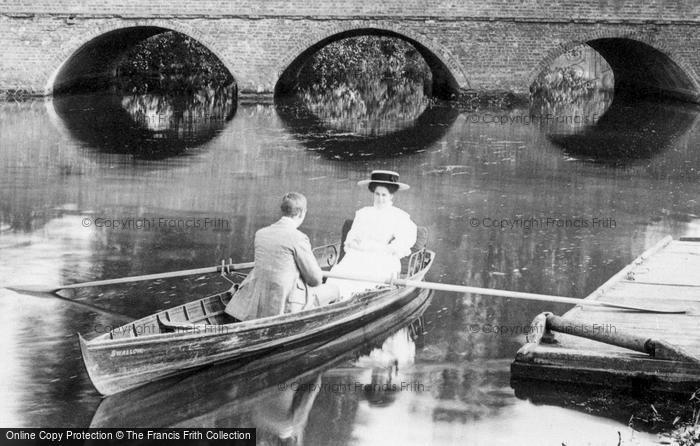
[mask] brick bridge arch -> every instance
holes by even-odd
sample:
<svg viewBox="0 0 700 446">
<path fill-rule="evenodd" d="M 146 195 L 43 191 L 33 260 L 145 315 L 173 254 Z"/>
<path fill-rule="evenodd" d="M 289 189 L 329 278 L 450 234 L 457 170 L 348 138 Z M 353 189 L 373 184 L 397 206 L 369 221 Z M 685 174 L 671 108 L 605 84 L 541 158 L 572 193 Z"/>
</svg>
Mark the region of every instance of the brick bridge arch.
<svg viewBox="0 0 700 446">
<path fill-rule="evenodd" d="M 412 44 L 425 60 L 433 75 L 433 94 L 440 97 L 447 97 L 461 89 L 469 89 L 469 82 L 465 70 L 457 58 L 443 44 L 418 33 L 388 24 L 379 25 L 371 22 L 357 22 L 340 26 L 334 26 L 323 31 L 304 36 L 295 41 L 289 54 L 278 62 L 276 72 L 278 77 L 275 88 L 275 94 L 283 93 L 289 90 L 296 75 L 308 58 L 323 47 L 331 43 L 345 38 L 364 35 L 372 35 L 398 38 Z"/>
<path fill-rule="evenodd" d="M 116 57 L 130 45 L 136 44 L 144 39 L 163 32 L 174 31 L 194 39 L 214 54 L 236 80 L 237 78 L 237 69 L 230 58 L 226 58 L 223 49 L 219 48 L 216 41 L 209 36 L 186 24 L 170 20 L 120 20 L 104 23 L 92 28 L 86 33 L 80 33 L 62 45 L 60 50 L 52 54 L 49 65 L 41 72 L 44 80 L 44 95 L 50 95 L 69 85 L 71 74 L 83 72 L 87 69 L 82 64 L 86 62 L 90 64 L 91 58 L 98 57 L 97 53 L 105 46 L 109 48 L 106 52 L 101 54 L 102 60 L 98 61 L 99 68 L 112 63 Z M 109 44 L 116 37 L 120 40 L 126 40 L 126 46 L 118 47 Z"/>
<path fill-rule="evenodd" d="M 52 94 L 63 70 L 77 67 L 90 48 L 108 49 L 103 36 L 109 33 L 125 40 L 127 27 L 146 35 L 158 29 L 177 31 L 200 42 L 217 56 L 233 75 L 242 93 L 268 100 L 285 72 L 312 48 L 321 46 L 340 36 L 365 32 L 395 36 L 410 42 L 419 49 L 444 86 L 481 92 L 509 92 L 525 96 L 531 84 L 546 63 L 578 43 L 592 43 L 618 70 L 616 77 L 700 104 L 700 45 L 697 1 L 672 4 L 636 2 L 602 2 L 598 0 L 567 0 L 532 2 L 524 9 L 520 3 L 495 0 L 431 0 L 428 4 L 398 0 L 375 0 L 286 2 L 275 0 L 262 2 L 169 0 L 165 2 L 55 0 L 26 2 L 3 2 L 0 6 L 0 42 L 4 51 L 0 63 L 0 98 Z M 631 69 L 637 55 L 643 63 Z M 110 74 L 106 63 L 102 74 Z"/>
<path fill-rule="evenodd" d="M 641 92 L 663 95 L 685 100 L 694 97 L 696 101 L 700 100 L 700 85 L 697 80 L 698 76 L 692 65 L 686 61 L 684 56 L 664 42 L 647 33 L 631 32 L 622 33 L 609 31 L 598 31 L 559 44 L 547 50 L 546 55 L 528 75 L 528 86 L 532 85 L 540 74 L 561 55 L 581 45 L 588 45 L 601 55 L 609 64 L 615 77 L 615 95 L 629 94 L 637 95 Z"/>
</svg>

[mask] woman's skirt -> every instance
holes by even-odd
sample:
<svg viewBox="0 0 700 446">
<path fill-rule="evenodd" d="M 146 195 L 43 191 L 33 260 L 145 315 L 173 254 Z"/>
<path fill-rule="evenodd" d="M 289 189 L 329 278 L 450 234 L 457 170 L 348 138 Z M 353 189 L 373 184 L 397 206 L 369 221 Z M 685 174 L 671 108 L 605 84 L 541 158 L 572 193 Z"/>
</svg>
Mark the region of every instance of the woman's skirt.
<svg viewBox="0 0 700 446">
<path fill-rule="evenodd" d="M 365 251 L 349 250 L 340 262 L 331 269 L 331 272 L 363 277 L 384 282 L 399 274 L 401 267 L 400 260 L 396 257 L 389 254 Z M 381 285 L 375 282 L 364 282 L 360 281 L 329 278 L 326 283 L 333 284 L 339 288 L 341 298 L 345 299 L 350 297 L 354 294 L 364 291 L 373 289 Z"/>
</svg>

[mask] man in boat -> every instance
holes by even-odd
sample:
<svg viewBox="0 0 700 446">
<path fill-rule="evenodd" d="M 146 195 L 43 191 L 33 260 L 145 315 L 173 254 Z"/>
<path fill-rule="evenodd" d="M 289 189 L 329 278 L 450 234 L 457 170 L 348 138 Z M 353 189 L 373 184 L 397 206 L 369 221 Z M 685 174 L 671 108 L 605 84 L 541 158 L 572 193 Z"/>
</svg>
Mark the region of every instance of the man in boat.
<svg viewBox="0 0 700 446">
<path fill-rule="evenodd" d="M 332 285 L 322 284 L 322 271 L 315 258 L 308 237 L 297 229 L 305 219 L 307 208 L 307 201 L 303 194 L 290 192 L 283 197 L 281 205 L 281 217 L 276 223 L 256 231 L 254 245 L 255 267 L 243 282 L 225 309 L 226 313 L 242 321 L 295 312 L 326 304 L 339 297 L 338 288 Z"/>
</svg>

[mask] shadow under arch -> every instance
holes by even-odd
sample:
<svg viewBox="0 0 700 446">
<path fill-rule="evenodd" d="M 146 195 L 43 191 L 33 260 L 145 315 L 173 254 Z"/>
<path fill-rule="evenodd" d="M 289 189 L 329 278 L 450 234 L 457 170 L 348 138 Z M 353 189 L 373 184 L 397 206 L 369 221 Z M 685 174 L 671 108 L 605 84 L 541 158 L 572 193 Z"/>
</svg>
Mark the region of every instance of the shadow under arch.
<svg viewBox="0 0 700 446">
<path fill-rule="evenodd" d="M 290 403 L 292 411 L 305 410 L 306 414 L 289 413 L 293 417 L 303 420 L 303 425 L 293 426 L 303 431 L 313 399 L 306 405 L 293 402 L 315 391 L 313 398 L 317 396 L 321 375 L 328 369 L 366 354 L 384 342 L 390 335 L 419 318 L 431 303 L 432 293 L 423 291 L 417 297 L 389 314 L 343 334 L 332 334 L 311 344 L 289 345 L 250 359 L 213 365 L 200 371 L 159 381 L 105 398 L 95 412 L 90 427 L 96 428 L 124 426 L 163 427 L 167 426 L 220 427 L 257 426 L 265 415 L 260 413 L 260 409 L 277 412 L 279 403 Z M 334 398 L 340 392 L 324 391 L 323 398 Z M 343 418 L 344 423 L 354 418 L 354 414 L 344 413 Z M 360 394 L 351 390 L 347 395 L 353 399 Z M 316 387 L 302 387 L 307 383 Z M 165 405 L 171 409 L 164 412 Z"/>
<path fill-rule="evenodd" d="M 290 102 L 276 104 L 277 113 L 290 132 L 306 147 L 310 150 L 318 151 L 324 158 L 339 160 L 366 160 L 387 158 L 414 153 L 424 149 L 444 137 L 460 113 L 453 107 L 437 105 L 429 106 L 408 126 L 399 130 L 378 135 L 367 136 L 331 129 L 322 120 L 301 104 Z"/>
<path fill-rule="evenodd" d="M 432 94 L 436 97 L 446 100 L 459 90 L 460 86 L 450 69 L 433 51 L 416 40 L 410 37 L 394 31 L 378 28 L 366 27 L 338 32 L 320 40 L 302 52 L 284 69 L 275 86 L 275 97 L 287 96 L 295 90 L 297 77 L 304 65 L 312 55 L 322 48 L 333 42 L 347 38 L 367 35 L 383 37 L 390 37 L 399 39 L 409 43 L 419 52 L 432 72 Z"/>
<path fill-rule="evenodd" d="M 622 167 L 645 159 L 649 159 L 675 147 L 694 126 L 698 115 L 698 110 L 670 101 L 626 101 L 616 97 L 607 110 L 595 124 L 587 126 L 575 133 L 565 132 L 548 133 L 547 138 L 564 152 L 575 157 L 580 157 L 588 161 L 616 167 Z"/>
<path fill-rule="evenodd" d="M 158 34 L 168 31 L 166 28 L 138 26 L 117 29 L 101 34 L 84 44 L 65 60 L 55 75 L 50 89 L 56 94 L 96 91 L 110 89 L 112 77 L 115 73 L 115 63 L 119 57 L 140 42 Z"/>
<path fill-rule="evenodd" d="M 697 85 L 684 69 L 667 54 L 642 41 L 625 37 L 607 37 L 593 39 L 585 42 L 601 55 L 608 63 L 613 71 L 615 82 L 615 96 L 619 98 L 660 97 L 700 103 L 700 93 Z"/>
</svg>

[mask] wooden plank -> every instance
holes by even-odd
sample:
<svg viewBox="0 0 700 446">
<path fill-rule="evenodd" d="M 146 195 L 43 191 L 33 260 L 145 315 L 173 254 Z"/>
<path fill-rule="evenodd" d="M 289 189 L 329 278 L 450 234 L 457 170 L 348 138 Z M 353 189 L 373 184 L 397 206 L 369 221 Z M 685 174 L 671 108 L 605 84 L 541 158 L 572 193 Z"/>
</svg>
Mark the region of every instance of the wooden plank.
<svg viewBox="0 0 700 446">
<path fill-rule="evenodd" d="M 555 339 L 560 342 L 562 348 L 603 351 L 610 351 L 623 352 L 627 350 L 618 347 L 575 336 L 567 335 L 565 339 L 555 335 Z M 698 351 L 700 347 L 700 339 L 691 340 L 687 338 L 675 338 L 667 336 L 660 336 L 656 337 L 652 335 L 650 338 L 663 340 L 673 345 L 681 348 L 694 356 L 693 353 Z"/>
<path fill-rule="evenodd" d="M 696 343 L 700 342 L 700 333 L 693 329 L 698 327 L 690 324 L 684 321 L 682 325 L 684 329 L 671 331 L 667 330 L 665 326 L 650 327 L 652 326 L 641 327 L 631 322 L 619 321 L 605 321 L 605 323 L 597 324 L 597 328 L 602 332 L 628 334 L 634 334 L 645 337 L 665 340 L 671 342 L 674 340 L 685 343 Z M 581 338 L 572 334 L 562 333 L 556 333 L 555 338 L 563 345 L 568 345 L 567 342 L 577 342 Z M 585 342 L 594 342 L 588 340 Z"/>
<path fill-rule="evenodd" d="M 195 321 L 201 320 L 205 318 L 205 314 L 203 310 L 202 305 L 198 302 L 192 302 L 184 305 L 187 312 L 189 321 Z"/>
<path fill-rule="evenodd" d="M 209 321 L 210 318 L 214 318 L 223 314 L 225 310 L 219 310 L 219 311 L 200 316 L 199 318 L 192 318 L 186 322 L 174 322 L 163 319 L 160 320 L 160 325 L 169 328 L 176 329 L 180 328 L 185 329 L 190 329 L 195 328 L 197 324 L 201 324 L 205 321 Z M 210 323 L 207 324 L 211 325 Z"/>
<path fill-rule="evenodd" d="M 670 252 L 679 252 L 683 251 L 688 252 L 696 252 L 700 251 L 700 243 L 694 242 L 687 242 L 675 240 L 670 243 L 668 247 L 665 251 Z"/>
<path fill-rule="evenodd" d="M 173 322 L 185 322 L 188 320 L 182 306 L 177 306 L 179 307 L 172 308 L 168 310 L 168 312 L 169 320 Z"/>
<path fill-rule="evenodd" d="M 669 299 L 665 300 L 656 298 L 648 298 L 622 297 L 613 299 L 609 297 L 605 298 L 600 301 L 624 305 L 639 306 L 647 308 L 652 308 L 661 311 L 670 311 L 682 313 L 685 312 L 686 315 L 694 315 L 696 316 L 700 314 L 700 301 L 695 301 L 676 299 Z M 627 314 L 624 312 L 611 307 L 611 311 L 606 314 Z M 591 307 L 585 307 L 585 312 L 590 312 Z M 650 313 L 638 313 L 641 314 L 652 314 Z M 630 310 L 626 313 L 634 312 Z M 669 313 L 670 317 L 674 313 Z"/>
<path fill-rule="evenodd" d="M 692 302 L 700 302 L 700 292 L 692 287 L 685 287 L 670 285 L 656 285 L 630 282 L 622 284 L 619 283 L 614 286 L 606 293 L 606 297 L 613 301 L 617 298 L 637 298 L 662 301 L 671 300 L 678 300 Z"/>
<path fill-rule="evenodd" d="M 700 286 L 700 274 L 691 274 L 690 271 L 700 271 L 700 243 L 688 243 L 673 241 L 640 262 L 634 262 L 621 282 L 633 282 L 653 284 L 662 284 Z"/>
<path fill-rule="evenodd" d="M 617 354 L 603 353 L 597 350 L 587 350 L 559 348 L 549 348 L 540 346 L 536 351 L 519 353 L 520 359 L 524 362 L 554 365 L 569 369 L 573 365 L 588 369 L 611 370 L 631 374 L 644 373 L 663 374 L 670 378 L 684 375 L 700 383 L 700 366 L 690 363 L 679 363 L 675 361 L 668 361 L 651 359 L 647 356 L 633 353 L 625 354 L 615 353 Z"/>
<path fill-rule="evenodd" d="M 700 280 L 687 278 L 678 278 L 659 276 L 654 277 L 638 277 L 630 281 L 625 280 L 621 283 L 627 283 L 634 282 L 649 285 L 673 285 L 681 287 L 691 287 L 700 292 Z"/>
<path fill-rule="evenodd" d="M 531 356 L 527 361 L 520 360 L 512 365 L 525 366 L 529 371 L 521 372 L 520 378 L 599 385 L 603 382 L 618 387 L 647 387 L 653 390 L 692 392 L 700 385 L 700 369 L 691 365 L 680 364 L 674 361 L 663 361 L 639 357 L 631 357 L 618 354 L 601 354 L 597 352 L 565 351 L 560 352 L 548 351 L 540 355 Z"/>
<path fill-rule="evenodd" d="M 633 270 L 635 271 L 637 276 L 641 276 L 657 272 L 676 274 L 695 276 L 691 274 L 687 274 L 687 271 L 676 271 L 675 269 L 680 266 L 684 267 L 695 267 L 700 266 L 700 255 L 693 255 L 686 253 L 664 253 L 663 255 L 659 255 L 655 258 L 648 260 L 642 264 L 636 266 Z"/>
<path fill-rule="evenodd" d="M 207 313 L 215 313 L 224 309 L 225 307 L 220 299 L 209 299 L 211 300 L 207 300 L 203 301 L 203 306 Z"/>
<path fill-rule="evenodd" d="M 651 273 L 637 274 L 624 279 L 621 283 L 626 283 L 633 282 L 652 285 L 670 285 L 700 288 L 700 278 L 688 273 L 692 271 L 700 271 L 700 263 L 695 268 L 691 265 L 670 265 L 656 270 Z"/>
</svg>

